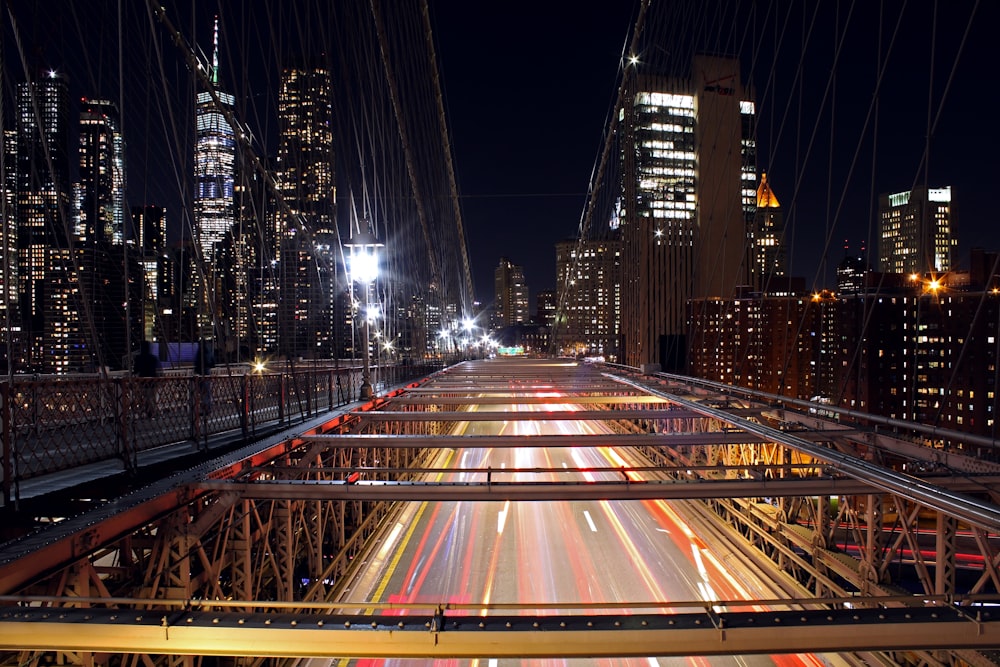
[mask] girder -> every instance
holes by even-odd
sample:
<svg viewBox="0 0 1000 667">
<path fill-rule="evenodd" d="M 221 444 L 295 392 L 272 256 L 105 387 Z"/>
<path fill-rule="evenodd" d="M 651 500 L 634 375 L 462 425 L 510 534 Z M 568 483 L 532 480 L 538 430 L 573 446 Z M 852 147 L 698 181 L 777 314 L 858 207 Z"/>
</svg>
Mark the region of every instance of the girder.
<svg viewBox="0 0 1000 667">
<path fill-rule="evenodd" d="M 680 656 L 774 653 L 916 650 L 943 650 L 961 648 L 992 648 L 1000 646 L 1000 623 L 987 608 L 870 609 L 733 612 L 710 609 L 697 613 L 607 615 L 457 616 L 446 610 L 418 616 L 351 616 L 310 613 L 237 613 L 221 611 L 127 611 L 116 609 L 58 609 L 14 607 L 0 610 L 0 650 L 39 650 L 275 657 L 540 658 Z"/>
<path fill-rule="evenodd" d="M 263 443 L 0 550 L 0 592 L 53 593 L 46 609 L 21 606 L 0 619 L 0 649 L 75 652 L 120 652 L 182 655 L 432 657 L 553 657 L 727 654 L 865 650 L 943 651 L 1000 647 L 989 608 L 955 598 L 956 570 L 986 566 L 971 592 L 996 591 L 1000 558 L 996 525 L 990 520 L 968 526 L 971 508 L 996 509 L 982 498 L 1000 486 L 1000 471 L 987 467 L 978 474 L 950 475 L 945 472 L 901 475 L 880 465 L 872 445 L 892 436 L 849 421 L 837 422 L 709 392 L 649 393 L 644 384 L 576 370 L 538 381 L 538 371 L 452 380 L 447 373 L 282 440 Z M 327 599 L 366 557 L 366 542 L 378 532 L 392 501 L 614 500 L 702 500 L 689 504 L 713 510 L 713 520 L 741 538 L 719 553 L 772 560 L 791 583 L 818 597 L 800 606 L 843 605 L 829 598 L 860 592 L 874 597 L 854 600 L 854 610 L 740 613 L 735 607 L 662 615 L 596 613 L 582 618 L 563 608 L 554 616 L 500 616 L 497 608 L 466 626 L 469 610 L 446 609 L 446 626 L 434 614 L 346 617 L 308 606 Z M 441 468 L 456 450 L 601 447 L 627 463 L 609 468 Z M 526 421 L 601 421 L 611 432 L 576 435 L 516 435 Z M 110 577 L 135 577 L 148 599 L 141 613 L 107 609 L 117 594 Z M 912 563 L 925 593 L 896 598 L 892 576 L 901 562 Z M 456 422 L 511 422 L 505 435 L 443 435 Z M 232 599 L 229 607 L 210 610 L 192 603 L 158 612 L 162 597 Z M 597 475 L 598 481 L 561 481 L 573 474 Z M 607 406 L 615 409 L 566 410 L 566 405 Z M 506 412 L 479 406 L 538 406 Z M 913 440 L 898 452 L 929 450 Z M 81 602 L 86 595 L 99 595 L 104 602 Z M 427 464 L 440 451 L 439 468 Z M 110 553 L 122 563 L 105 566 Z M 970 504 L 948 505 L 957 496 Z"/>
<path fill-rule="evenodd" d="M 367 421 L 403 422 L 448 421 L 452 422 L 473 421 L 550 421 L 554 420 L 593 421 L 605 421 L 625 419 L 686 419 L 701 415 L 687 411 L 678 410 L 676 415 L 669 411 L 645 409 L 631 409 L 629 410 L 559 410 L 534 412 L 514 411 L 507 412 L 499 411 L 393 411 L 374 410 L 361 413 Z"/>
<path fill-rule="evenodd" d="M 725 498 L 814 496 L 822 494 L 853 495 L 862 494 L 872 490 L 869 485 L 853 479 L 793 478 L 752 480 L 732 479 L 710 480 L 695 478 L 688 480 L 665 479 L 606 481 L 601 482 L 499 481 L 423 482 L 316 480 L 262 480 L 251 482 L 219 481 L 198 484 L 199 490 L 227 492 L 254 499 L 421 501 L 528 501 L 696 499 Z M 965 490 L 978 488 L 980 481 L 955 479 L 941 486 Z M 485 478 L 489 473 L 498 476 L 520 472 L 511 470 L 479 471 Z M 522 476 L 532 471 L 520 471 Z"/>
</svg>

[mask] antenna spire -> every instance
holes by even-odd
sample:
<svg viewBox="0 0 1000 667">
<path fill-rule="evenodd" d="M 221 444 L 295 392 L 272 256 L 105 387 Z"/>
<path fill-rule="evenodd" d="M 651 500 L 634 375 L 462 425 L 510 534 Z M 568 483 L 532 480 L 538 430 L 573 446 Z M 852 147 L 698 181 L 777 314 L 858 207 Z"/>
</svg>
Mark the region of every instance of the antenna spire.
<svg viewBox="0 0 1000 667">
<path fill-rule="evenodd" d="M 218 85 L 219 53 L 219 19 L 216 15 L 214 25 L 213 48 L 213 53 L 211 77 L 211 81 L 213 85 Z"/>
</svg>

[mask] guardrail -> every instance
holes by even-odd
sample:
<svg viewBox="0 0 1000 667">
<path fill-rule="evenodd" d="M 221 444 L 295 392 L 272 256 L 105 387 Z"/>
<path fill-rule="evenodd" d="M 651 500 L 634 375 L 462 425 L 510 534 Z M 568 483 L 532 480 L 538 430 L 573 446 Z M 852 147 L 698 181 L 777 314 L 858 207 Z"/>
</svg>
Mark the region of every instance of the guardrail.
<svg viewBox="0 0 1000 667">
<path fill-rule="evenodd" d="M 199 448 L 207 448 L 208 440 L 229 433 L 235 439 L 253 438 L 358 400 L 362 370 L 353 366 L 274 372 L 217 373 L 209 376 L 177 375 L 149 378 L 126 375 L 107 377 L 38 378 L 30 375 L 0 382 L 0 437 L 2 441 L 2 488 L 4 505 L 19 497 L 20 482 L 97 462 L 120 461 L 123 471 L 135 472 L 140 453 L 170 444 L 188 442 Z M 440 369 L 440 365 L 400 365 L 379 367 L 373 379 L 376 392 Z"/>
</svg>

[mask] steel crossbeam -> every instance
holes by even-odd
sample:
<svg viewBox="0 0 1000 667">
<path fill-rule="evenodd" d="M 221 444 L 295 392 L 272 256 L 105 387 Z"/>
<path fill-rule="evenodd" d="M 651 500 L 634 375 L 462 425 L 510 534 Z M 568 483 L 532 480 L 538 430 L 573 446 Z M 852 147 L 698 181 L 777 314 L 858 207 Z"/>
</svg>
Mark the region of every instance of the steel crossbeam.
<svg viewBox="0 0 1000 667">
<path fill-rule="evenodd" d="M 16 607 L 0 610 L 0 651 L 43 650 L 154 654 L 275 657 L 430 658 L 542 658 L 675 656 L 897 650 L 940 650 L 960 648 L 993 648 L 1000 645 L 1000 622 L 987 609 L 968 610 L 949 608 L 776 611 L 772 612 L 721 612 L 710 609 L 700 613 L 616 615 L 492 616 L 454 616 L 446 611 L 416 616 L 353 616 L 295 613 L 243 613 L 204 611 L 125 611 L 114 609 L 56 609 Z"/>
<path fill-rule="evenodd" d="M 870 485 L 853 479 L 809 478 L 749 480 L 707 480 L 700 478 L 688 480 L 633 480 L 586 482 L 533 481 L 495 481 L 428 482 L 316 480 L 270 480 L 249 482 L 207 481 L 197 485 L 200 490 L 236 492 L 240 497 L 256 499 L 326 500 L 431 501 L 542 501 L 692 499 L 781 497 L 833 495 L 856 495 L 873 492 Z M 968 492 L 980 490 L 984 484 L 997 484 L 1000 478 L 936 480 L 944 488 Z M 507 477 L 514 474 L 526 475 L 528 471 L 481 471 L 481 476 Z"/>
</svg>

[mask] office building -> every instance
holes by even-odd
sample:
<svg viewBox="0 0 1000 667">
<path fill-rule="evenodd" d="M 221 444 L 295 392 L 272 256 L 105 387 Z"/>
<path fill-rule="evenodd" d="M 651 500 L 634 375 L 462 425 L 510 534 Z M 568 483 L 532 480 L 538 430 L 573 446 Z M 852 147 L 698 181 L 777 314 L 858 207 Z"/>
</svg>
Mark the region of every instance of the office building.
<svg viewBox="0 0 1000 667">
<path fill-rule="evenodd" d="M 556 244 L 556 270 L 559 302 L 562 308 L 555 330 L 556 342 L 559 349 L 566 354 L 590 356 L 602 356 L 609 360 L 617 360 L 621 317 L 622 248 L 620 240 L 588 241 L 567 240 Z"/>
<path fill-rule="evenodd" d="M 551 327 L 554 323 L 558 304 L 557 292 L 554 290 L 542 290 L 536 293 L 536 314 L 535 321 L 540 324 Z"/>
<path fill-rule="evenodd" d="M 663 369 L 678 370 L 684 367 L 687 344 L 686 302 L 692 298 L 727 298 L 748 281 L 748 238 L 756 207 L 756 149 L 754 135 L 754 106 L 750 91 L 741 84 L 738 60 L 696 55 L 686 81 L 642 72 L 641 66 L 631 65 L 627 75 L 625 103 L 620 112 L 623 189 L 621 210 L 616 219 L 622 239 L 623 287 L 622 317 L 623 361 L 632 365 L 659 364 Z"/>
<path fill-rule="evenodd" d="M 336 304 L 347 305 L 344 299 L 336 298 L 343 288 L 339 283 L 336 269 L 341 251 L 336 228 L 336 195 L 334 161 L 331 79 L 329 69 L 321 62 L 294 64 L 282 70 L 278 103 L 279 115 L 279 146 L 276 166 L 280 199 L 276 220 L 275 241 L 278 260 L 278 338 L 280 350 L 288 356 L 329 357 L 337 355 L 344 346 L 343 336 L 347 320 Z"/>
<path fill-rule="evenodd" d="M 125 144 L 117 107 L 110 101 L 98 99 L 84 99 L 81 103 L 79 135 L 79 158 L 80 198 L 79 217 L 76 229 L 76 240 L 85 245 L 123 245 L 126 214 L 125 191 L 126 185 Z"/>
<path fill-rule="evenodd" d="M 227 112 L 231 113 L 234 106 L 234 96 L 219 89 L 219 26 L 216 18 L 214 31 L 213 54 L 210 77 L 215 92 L 201 91 L 197 93 L 196 117 L 194 220 L 196 232 L 196 239 L 206 271 L 214 266 L 215 246 L 231 228 L 235 220 L 234 199 L 234 188 L 236 157 L 236 139 L 234 130 L 225 116 Z"/>
<path fill-rule="evenodd" d="M 6 364 L 16 361 L 16 354 L 21 348 L 21 327 L 18 288 L 17 218 L 16 211 L 17 189 L 17 132 L 13 130 L 3 130 L 0 152 L 0 212 L 0 340 L 0 370 L 6 370 Z"/>
<path fill-rule="evenodd" d="M 901 273 L 921 275 L 946 272 L 952 269 L 952 255 L 958 242 L 955 228 L 956 218 L 951 187 L 935 188 L 919 187 L 909 191 L 879 195 L 879 270 L 885 273 Z"/>
<path fill-rule="evenodd" d="M 69 231 L 72 223 L 68 147 L 69 116 L 68 83 L 65 77 L 52 70 L 39 78 L 19 84 L 17 95 L 16 198 L 18 279 L 20 283 L 20 309 L 26 348 L 19 356 L 29 367 L 42 368 L 42 339 L 47 291 L 46 277 L 50 263 L 49 253 L 56 250 L 67 251 Z M 55 263 L 62 265 L 62 258 L 54 258 Z"/>
<path fill-rule="evenodd" d="M 787 276 L 788 267 L 787 246 L 785 242 L 783 212 L 780 204 L 767 178 L 767 174 L 762 172 L 756 194 L 756 208 L 751 229 L 750 240 L 752 253 L 751 262 L 751 286 L 753 290 L 759 292 L 768 290 L 768 284 L 771 278 Z"/>
<path fill-rule="evenodd" d="M 528 295 L 528 289 L 526 285 L 522 267 L 514 264 L 508 258 L 501 258 L 494 274 L 495 281 L 494 328 L 498 329 L 528 322 L 530 318 Z"/>
</svg>

